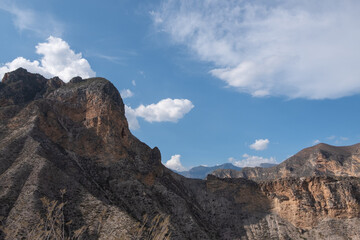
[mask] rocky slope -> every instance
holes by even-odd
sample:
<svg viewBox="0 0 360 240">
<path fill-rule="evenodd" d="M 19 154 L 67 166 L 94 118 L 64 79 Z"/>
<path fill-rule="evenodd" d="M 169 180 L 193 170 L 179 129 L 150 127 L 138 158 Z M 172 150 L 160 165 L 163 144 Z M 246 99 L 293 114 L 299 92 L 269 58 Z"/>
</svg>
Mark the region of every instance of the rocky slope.
<svg viewBox="0 0 360 240">
<path fill-rule="evenodd" d="M 83 239 L 116 239 L 120 236 L 130 238 L 137 223 L 141 223 L 145 214 L 151 217 L 157 215 L 170 216 L 171 239 L 355 239 L 360 237 L 359 220 L 360 188 L 358 178 L 346 177 L 325 177 L 289 178 L 259 183 L 245 179 L 221 179 L 211 175 L 207 180 L 187 179 L 165 168 L 161 163 L 161 155 L 158 148 L 151 149 L 131 134 L 124 113 L 124 105 L 118 91 L 108 80 L 101 78 L 82 79 L 76 77 L 66 84 L 57 78 L 47 79 L 37 74 L 28 73 L 24 68 L 5 75 L 0 85 L 0 214 L 2 218 L 1 229 L 7 229 L 12 235 L 1 233 L 0 239 L 21 239 L 28 236 L 29 231 L 44 218 L 44 210 L 41 201 L 43 197 L 67 202 L 64 208 L 65 221 L 73 220 L 66 228 L 67 235 L 82 226 L 86 226 Z M 66 193 L 61 197 L 61 189 L 66 189 Z"/>
<path fill-rule="evenodd" d="M 338 147 L 320 143 L 320 144 L 304 149 L 278 165 L 270 168 L 244 168 L 240 171 L 232 170 L 217 170 L 212 173 L 214 175 L 223 178 L 239 178 L 239 177 L 258 181 L 265 180 L 269 180 L 288 177 L 301 177 L 324 176 L 347 176 L 360 177 L 360 144 L 356 144 L 351 146 Z"/>
</svg>

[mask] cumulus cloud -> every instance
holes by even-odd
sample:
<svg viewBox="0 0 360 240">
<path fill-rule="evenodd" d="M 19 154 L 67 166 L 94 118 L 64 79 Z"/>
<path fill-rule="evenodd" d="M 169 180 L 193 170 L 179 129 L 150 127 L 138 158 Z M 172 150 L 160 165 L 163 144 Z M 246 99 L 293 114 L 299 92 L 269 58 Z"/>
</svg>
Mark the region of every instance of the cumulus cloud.
<svg viewBox="0 0 360 240">
<path fill-rule="evenodd" d="M 320 141 L 321 140 L 317 139 L 313 141 L 313 145 L 316 145 L 320 143 Z"/>
<path fill-rule="evenodd" d="M 360 93 L 360 69 L 357 65 L 360 60 L 360 29 L 358 25 L 360 18 L 360 2 L 355 0 L 339 1 L 334 0 L 326 1 L 299 1 L 291 0 L 267 1 L 263 0 L 255 1 L 245 1 L 241 0 L 229 1 L 218 0 L 210 1 L 198 1 L 194 0 L 184 1 L 165 0 L 158 10 L 151 12 L 154 23 L 160 31 L 168 33 L 175 43 L 185 45 L 201 60 L 214 63 L 214 67 L 209 73 L 224 81 L 227 85 L 241 92 L 248 93 L 256 97 L 273 96 L 285 96 L 289 98 L 324 99 L 333 99 Z"/>
<path fill-rule="evenodd" d="M 133 109 L 126 105 L 125 112 L 126 116 L 128 119 L 130 129 L 135 129 L 139 128 L 139 123 L 138 125 L 137 117 L 143 118 L 146 122 L 176 122 L 180 119 L 184 117 L 184 115 L 191 111 L 194 106 L 190 100 L 186 99 L 172 99 L 168 98 L 162 100 L 155 104 L 146 105 L 141 105 L 135 109 Z"/>
<path fill-rule="evenodd" d="M 177 154 L 175 155 L 173 155 L 170 160 L 168 160 L 165 164 L 166 167 L 173 170 L 178 171 L 185 171 L 187 170 L 182 164 L 180 160 L 181 156 L 182 155 Z"/>
<path fill-rule="evenodd" d="M 19 57 L 10 62 L 4 64 L 4 66 L 0 67 L 0 77 L 2 78 L 5 73 L 11 71 L 15 70 L 21 66 L 31 72 L 41 74 L 46 77 L 52 77 L 57 76 L 66 82 L 76 76 L 80 76 L 84 78 L 95 77 L 95 72 L 91 68 L 87 60 L 83 58 L 81 53 L 75 53 L 65 41 L 60 38 L 50 36 L 47 40 L 47 42 L 39 43 L 36 47 L 36 53 L 43 56 L 40 61 L 36 60 L 32 61 L 21 57 Z"/>
<path fill-rule="evenodd" d="M 129 98 L 133 96 L 135 94 L 129 89 L 124 89 L 120 91 L 120 94 L 123 99 L 125 98 Z"/>
<path fill-rule="evenodd" d="M 130 129 L 133 130 L 139 129 L 140 127 L 138 120 L 137 121 L 136 111 L 130 107 L 126 105 L 125 106 L 125 113 L 128 123 Z"/>
<path fill-rule="evenodd" d="M 236 158 L 231 157 L 228 159 L 232 164 L 238 167 L 253 167 L 260 166 L 261 163 L 269 163 L 276 164 L 276 160 L 274 157 L 266 158 L 259 156 L 253 156 L 246 154 L 245 153 L 242 157 L 244 158 L 240 160 L 234 159 Z"/>
<path fill-rule="evenodd" d="M 147 122 L 162 122 L 166 121 L 171 122 L 176 122 L 180 119 L 191 110 L 194 106 L 190 100 L 186 99 L 172 99 L 168 98 L 162 100 L 155 104 L 151 104 L 146 106 L 142 105 L 136 108 L 136 112 L 137 116 L 144 118 Z"/>
<path fill-rule="evenodd" d="M 256 139 L 254 143 L 249 146 L 250 148 L 258 151 L 265 150 L 267 148 L 270 141 L 267 139 Z"/>
</svg>

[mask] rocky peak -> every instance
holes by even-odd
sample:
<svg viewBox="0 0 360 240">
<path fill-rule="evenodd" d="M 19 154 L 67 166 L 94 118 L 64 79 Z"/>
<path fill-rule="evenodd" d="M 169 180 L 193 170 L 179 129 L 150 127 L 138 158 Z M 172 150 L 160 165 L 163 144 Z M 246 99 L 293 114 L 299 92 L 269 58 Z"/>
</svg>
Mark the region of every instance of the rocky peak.
<svg viewBox="0 0 360 240">
<path fill-rule="evenodd" d="M 346 239 L 359 239 L 360 185 L 358 178 L 327 178 L 323 176 L 315 178 L 288 178 L 277 181 L 256 182 L 246 179 L 221 179 L 211 175 L 207 180 L 187 179 L 165 168 L 161 163 L 161 155 L 158 147 L 152 149 L 133 136 L 129 130 L 120 94 L 111 82 L 103 78 L 75 79 L 66 84 L 56 77 L 47 79 L 38 74 L 32 74 L 22 69 L 6 74 L 0 87 L 0 239 L 33 239 L 29 235 L 46 214 L 41 202 L 42 197 L 66 203 L 62 210 L 65 222 L 72 222 L 65 232 L 69 237 L 77 228 L 86 227 L 82 239 L 115 239 L 122 237 L 133 240 L 131 233 L 139 223 L 151 226 L 151 222 L 142 220 L 146 213 L 152 220 L 155 216 L 170 217 L 169 228 L 172 234 L 170 239 L 330 239 L 335 231 Z M 311 149 L 296 155 L 284 164 L 268 169 L 276 169 L 255 176 L 267 177 L 284 174 L 308 173 L 314 163 L 323 161 L 317 158 L 318 149 Z M 356 159 L 358 151 L 355 146 L 340 150 L 321 149 L 331 162 L 340 159 L 345 168 Z M 312 163 L 299 172 L 289 170 L 301 161 Z M 347 161 L 349 155 L 353 160 Z"/>
<path fill-rule="evenodd" d="M 216 170 L 213 174 L 219 177 L 227 177 L 234 178 L 241 177 L 258 181 L 265 180 L 270 180 L 288 177 L 301 177 L 324 176 L 349 176 L 360 177 L 360 144 L 356 144 L 351 146 L 341 146 L 343 147 L 329 145 L 327 144 L 321 143 L 302 150 L 280 164 L 276 166 L 268 168 L 244 168 L 240 171 L 232 170 Z"/>
<path fill-rule="evenodd" d="M 95 78 L 83 79 L 80 77 L 74 77 L 70 82 L 66 84 L 58 77 L 47 79 L 40 75 L 31 73 L 21 67 L 13 72 L 6 73 L 3 79 L 0 94 L 0 106 L 12 106 L 17 109 L 21 104 L 31 104 L 26 108 L 28 116 L 25 118 L 29 119 L 31 113 L 36 119 L 35 124 L 37 129 L 47 136 L 50 140 L 66 149 L 70 150 L 85 157 L 96 157 L 107 163 L 120 159 L 128 157 L 132 154 L 132 158 L 138 155 L 144 155 L 143 160 L 153 161 L 156 155 L 155 166 L 161 165 L 161 159 L 157 149 L 152 150 L 133 136 L 129 130 L 127 121 L 125 115 L 124 104 L 118 91 L 111 82 L 103 78 Z M 11 120 L 6 118 L 11 116 L 3 113 L 4 120 Z M 142 169 L 151 169 L 151 165 L 141 168 Z M 11 110 L 11 114 L 17 113 Z"/>
<path fill-rule="evenodd" d="M 2 78 L 2 83 L 9 83 L 18 81 L 22 80 L 26 78 L 29 78 L 30 74 L 29 73 L 26 69 L 20 67 L 18 69 L 11 72 L 5 73 L 3 79 Z"/>
<path fill-rule="evenodd" d="M 55 79 L 49 80 L 45 78 L 39 74 L 35 74 L 29 73 L 26 69 L 20 68 L 12 72 L 6 73 L 2 79 L 0 97 L 0 106 L 22 104 L 40 98 L 51 89 L 52 90 L 59 87 L 64 84 L 59 78 Z"/>
<path fill-rule="evenodd" d="M 73 78 L 68 82 L 73 83 L 78 83 L 84 80 L 79 76 L 78 76 Z"/>
</svg>

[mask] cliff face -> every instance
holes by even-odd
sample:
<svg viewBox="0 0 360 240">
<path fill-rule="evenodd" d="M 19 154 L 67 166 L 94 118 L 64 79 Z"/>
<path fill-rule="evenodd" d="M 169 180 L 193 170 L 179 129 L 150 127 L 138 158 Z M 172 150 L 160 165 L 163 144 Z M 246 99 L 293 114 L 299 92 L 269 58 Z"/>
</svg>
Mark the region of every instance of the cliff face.
<svg viewBox="0 0 360 240">
<path fill-rule="evenodd" d="M 342 219 L 357 218 L 360 213 L 360 179 L 348 177 L 313 177 L 309 178 L 292 178 L 278 179 L 273 181 L 261 182 L 259 185 L 262 190 L 272 201 L 272 211 L 277 213 L 280 217 L 287 220 L 297 227 L 308 230 L 319 224 L 323 220 L 329 218 Z"/>
<path fill-rule="evenodd" d="M 297 179 L 290 178 L 260 183 L 245 179 L 220 179 L 212 175 L 206 180 L 187 179 L 166 169 L 161 163 L 161 154 L 157 148 L 151 149 L 131 134 L 124 113 L 124 105 L 116 88 L 107 79 L 97 78 L 85 79 L 75 78 L 65 85 L 59 78 L 46 79 L 37 74 L 31 74 L 22 68 L 5 75 L 0 86 L 0 213 L 3 227 L 15 233 L 16 237 L 1 233 L 0 238 L 17 239 L 25 236 L 44 216 L 41 197 L 67 202 L 64 208 L 65 221 L 73 220 L 71 226 L 66 227 L 67 233 L 86 225 L 84 239 L 115 239 L 121 236 L 130 237 L 137 223 L 142 222 L 145 214 L 151 217 L 157 215 L 170 216 L 171 239 L 303 239 L 327 239 L 334 236 L 334 231 L 344 237 L 359 237 L 359 197 L 360 193 L 358 179 L 349 177 L 334 178 L 324 177 Z M 62 198 L 61 189 L 67 189 Z"/>
<path fill-rule="evenodd" d="M 329 145 L 321 143 L 315 146 L 305 149 L 278 165 L 270 168 L 244 168 L 240 171 L 232 170 L 215 170 L 212 174 L 219 177 L 226 178 L 224 177 L 236 178 L 240 177 L 257 181 L 279 179 L 277 178 L 296 177 L 329 176 L 347 176 L 360 177 L 360 144 L 356 144 L 351 146 L 339 147 Z"/>
<path fill-rule="evenodd" d="M 130 204 L 119 199 L 116 190 L 120 181 L 132 179 L 136 182 L 150 184 L 157 175 L 161 175 L 162 168 L 159 150 L 150 148 L 133 137 L 128 129 L 122 100 L 116 88 L 107 80 L 98 78 L 83 80 L 76 78 L 66 85 L 59 79 L 46 79 L 39 75 L 31 74 L 22 68 L 5 75 L 0 86 L 0 162 L 0 213 L 6 220 L 6 226 L 13 231 L 17 231 L 19 219 L 34 224 L 39 221 L 39 214 L 42 208 L 40 198 L 59 199 L 61 189 L 66 189 L 65 199 L 70 203 L 65 210 L 65 215 L 68 220 L 73 220 L 75 229 L 83 225 L 89 226 L 88 237 L 97 238 L 99 234 L 95 233 L 97 215 L 106 209 L 109 222 L 104 224 L 113 228 L 117 231 L 126 232 L 134 220 L 126 211 Z M 113 223 L 114 219 L 118 219 L 121 224 Z"/>
</svg>

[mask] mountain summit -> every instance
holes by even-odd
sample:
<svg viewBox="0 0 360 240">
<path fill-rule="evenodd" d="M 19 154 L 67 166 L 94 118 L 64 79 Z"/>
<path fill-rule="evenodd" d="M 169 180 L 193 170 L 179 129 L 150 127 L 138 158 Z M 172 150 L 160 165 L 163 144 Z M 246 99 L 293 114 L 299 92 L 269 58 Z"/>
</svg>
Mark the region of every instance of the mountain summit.
<svg viewBox="0 0 360 240">
<path fill-rule="evenodd" d="M 236 179 L 223 179 L 210 175 L 207 180 L 189 179 L 172 172 L 161 164 L 161 155 L 158 148 L 150 148 L 131 134 L 124 112 L 124 105 L 119 93 L 112 83 L 103 78 L 83 79 L 76 77 L 66 84 L 58 78 L 47 79 L 38 74 L 33 74 L 22 69 L 5 74 L 0 86 L 0 191 L 1 239 L 34 239 L 32 234 L 40 227 L 48 231 L 63 231 L 65 236 L 73 236 L 79 233 L 75 229 L 82 229 L 82 239 L 140 239 L 145 236 L 137 234 L 142 228 L 141 234 L 150 234 L 155 223 L 163 222 L 170 231 L 164 236 L 174 239 L 328 239 L 336 234 L 344 238 L 359 238 L 360 183 L 359 178 L 319 176 L 303 178 L 285 178 L 262 182 L 256 182 L 242 178 Z M 56 229 L 56 225 L 47 225 L 49 217 L 61 213 L 62 229 Z M 61 203 L 59 207 L 51 207 L 54 201 Z"/>
<path fill-rule="evenodd" d="M 314 146 L 302 150 L 293 156 L 276 166 L 269 168 L 244 168 L 240 171 L 223 169 L 215 170 L 212 174 L 219 177 L 224 177 L 237 178 L 239 177 L 258 181 L 263 180 L 269 180 L 287 177 L 301 177 L 324 176 L 347 176 L 360 177 L 360 144 L 356 144 L 351 146 L 346 146 L 340 147 L 328 145 L 328 144 L 321 143 Z"/>
</svg>

